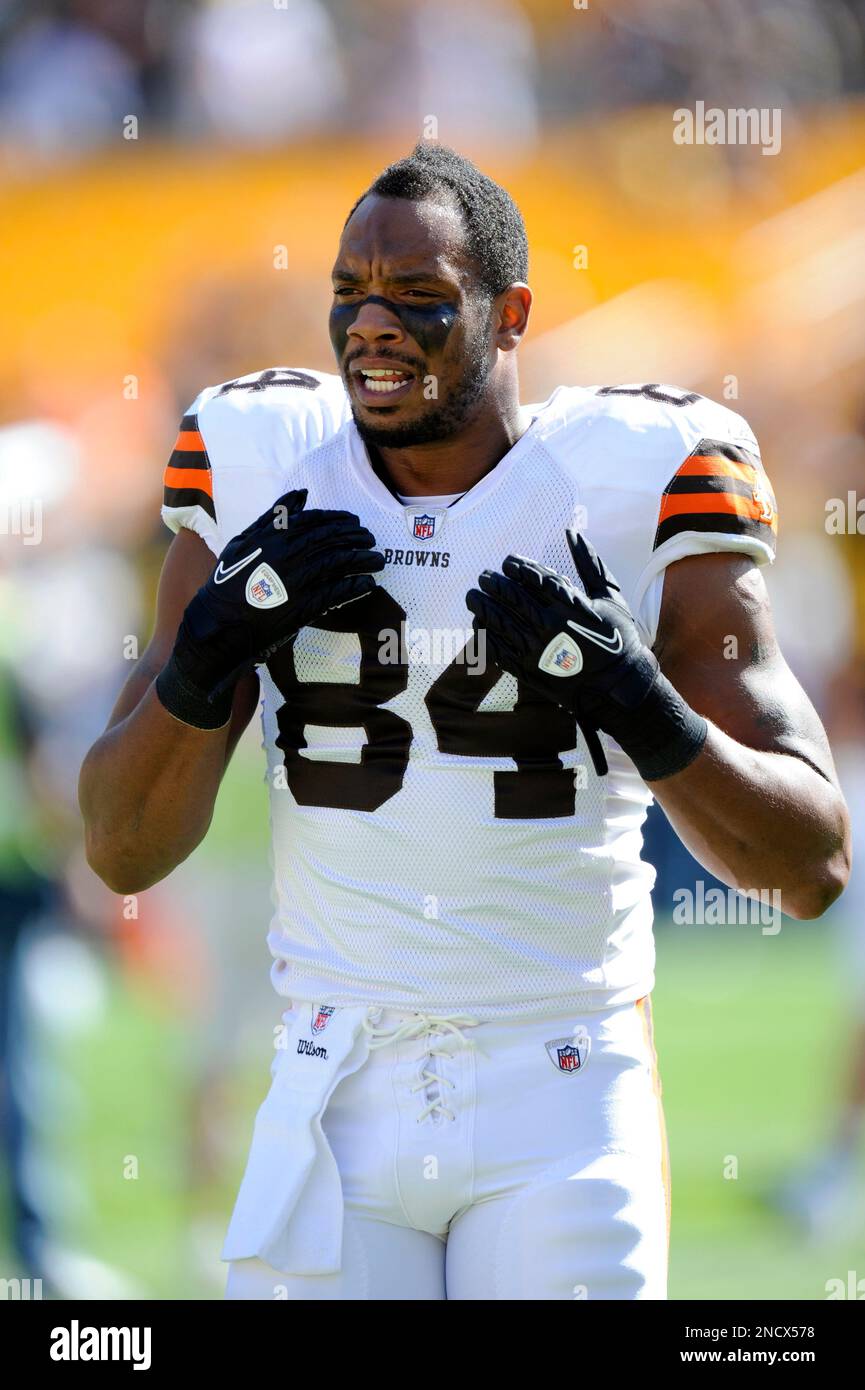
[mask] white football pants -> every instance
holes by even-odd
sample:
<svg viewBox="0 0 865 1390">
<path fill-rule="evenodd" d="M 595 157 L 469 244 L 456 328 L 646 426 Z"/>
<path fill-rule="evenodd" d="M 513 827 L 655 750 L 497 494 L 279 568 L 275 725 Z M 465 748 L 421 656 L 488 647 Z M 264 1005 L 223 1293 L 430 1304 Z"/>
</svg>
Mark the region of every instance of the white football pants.
<svg viewBox="0 0 865 1390">
<path fill-rule="evenodd" d="M 236 1210 L 224 1257 L 230 1258 L 227 1298 L 263 1300 L 618 1300 L 666 1298 L 669 1197 L 667 1157 L 649 1004 L 648 1000 L 595 1013 L 479 1023 L 463 1018 L 371 1010 L 362 1028 L 362 1063 L 334 1084 L 320 1114 L 319 1147 L 333 1166 L 336 1183 L 302 1181 L 295 1202 L 296 1217 L 314 1233 L 336 1227 L 342 1238 L 334 1272 L 310 1273 L 308 1264 L 284 1258 L 285 1273 L 260 1256 L 273 1252 L 251 1230 L 257 1224 Z M 288 1092 L 274 1098 L 276 1082 L 260 1113 L 246 1178 L 246 1210 L 277 1205 L 271 1175 L 279 1172 L 282 1138 L 274 1104 L 285 1110 Z M 325 1061 L 331 1018 L 321 1005 L 300 1003 L 285 1018 L 302 1018 L 303 1037 L 292 1043 L 290 1063 L 304 1084 Z M 271 1166 L 252 1167 L 256 1146 L 270 1146 Z"/>
</svg>

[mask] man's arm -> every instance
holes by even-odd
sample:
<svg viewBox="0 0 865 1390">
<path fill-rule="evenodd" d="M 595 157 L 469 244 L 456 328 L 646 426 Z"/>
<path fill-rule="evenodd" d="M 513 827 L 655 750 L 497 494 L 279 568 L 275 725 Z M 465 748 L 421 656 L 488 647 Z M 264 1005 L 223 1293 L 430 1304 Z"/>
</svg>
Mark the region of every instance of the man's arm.
<svg viewBox="0 0 865 1390">
<path fill-rule="evenodd" d="M 566 533 L 582 592 L 566 577 L 526 557 L 507 555 L 500 571 L 483 571 L 465 598 L 477 628 L 485 629 L 488 653 L 496 663 L 575 715 L 599 774 L 607 769 L 595 731 L 601 729 L 617 741 L 650 786 L 681 838 L 703 865 L 735 889 L 780 891 L 782 908 L 796 918 L 818 917 L 844 889 L 850 866 L 849 818 L 819 718 L 779 652 L 763 580 L 751 560 L 723 552 L 688 557 L 667 567 L 656 654 L 647 649 L 615 578 L 583 534 Z"/>
<path fill-rule="evenodd" d="M 153 683 L 170 657 L 184 609 L 214 568 L 215 560 L 202 538 L 183 528 L 170 544 L 160 577 L 155 628 L 150 643 L 127 679 L 105 731 L 86 756 L 80 776 L 79 797 L 84 820 L 87 862 L 112 890 L 121 894 L 142 891 L 164 877 L 196 848 L 208 831 L 221 778 L 241 734 L 253 715 L 258 700 L 258 680 L 254 672 L 241 678 L 235 689 L 231 720 L 217 730 L 202 730 L 175 719 L 157 698 Z"/>
<path fill-rule="evenodd" d="M 797 918 L 816 918 L 837 898 L 847 882 L 850 863 L 849 818 L 821 720 L 780 653 L 763 576 L 750 560 L 722 553 L 684 558 L 667 568 L 656 650 L 663 673 L 692 708 L 711 722 L 701 754 L 681 771 L 649 785 L 681 839 L 704 867 L 735 889 L 780 890 L 782 910 Z"/>
<path fill-rule="evenodd" d="M 251 670 L 330 610 L 368 595 L 375 587 L 374 575 L 385 566 L 371 532 L 350 512 L 306 508 L 307 488 L 288 491 L 222 549 L 218 566 L 197 536 L 181 532 L 170 548 L 160 584 L 156 633 L 120 700 L 109 728 L 86 757 L 80 780 L 80 802 L 85 822 L 88 862 L 112 890 L 125 893 L 143 890 L 165 876 L 199 844 L 208 829 L 219 784 L 234 746 L 255 707 L 258 686 Z"/>
</svg>

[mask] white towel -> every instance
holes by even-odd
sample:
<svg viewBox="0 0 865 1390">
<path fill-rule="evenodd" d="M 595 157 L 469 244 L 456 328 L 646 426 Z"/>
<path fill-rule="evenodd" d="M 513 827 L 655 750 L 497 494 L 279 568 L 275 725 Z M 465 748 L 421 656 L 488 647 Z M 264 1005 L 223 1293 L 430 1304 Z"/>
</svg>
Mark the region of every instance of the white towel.
<svg viewBox="0 0 865 1390">
<path fill-rule="evenodd" d="M 369 1054 L 369 1035 L 362 1026 L 368 1012 L 366 1005 L 322 1012 L 320 1005 L 300 1003 L 290 1019 L 285 1048 L 275 1061 L 272 1085 L 257 1115 L 249 1158 L 222 1251 L 224 1261 L 256 1257 L 287 1274 L 315 1275 L 339 1272 L 342 1254 L 343 1202 L 341 1181 L 335 1159 L 323 1131 L 320 1119 L 338 1082 L 359 1069 Z M 312 1032 L 316 1020 L 319 1032 Z"/>
</svg>

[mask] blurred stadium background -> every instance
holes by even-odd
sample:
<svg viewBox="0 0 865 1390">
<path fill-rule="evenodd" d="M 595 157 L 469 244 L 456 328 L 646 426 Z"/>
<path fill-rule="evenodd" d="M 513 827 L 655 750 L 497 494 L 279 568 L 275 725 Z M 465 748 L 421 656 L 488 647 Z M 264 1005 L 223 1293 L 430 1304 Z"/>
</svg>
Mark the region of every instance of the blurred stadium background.
<svg viewBox="0 0 865 1390">
<path fill-rule="evenodd" d="M 865 814 L 865 555 L 861 536 L 826 532 L 826 501 L 865 493 L 865 2 L 848 0 L 471 0 L 186 0 L 0 1 L 0 209 L 5 280 L 0 358 L 0 1076 L 5 1199 L 0 1209 L 0 1278 L 32 1274 L 61 1297 L 218 1297 L 224 1280 L 218 1252 L 267 1072 L 279 1007 L 267 981 L 267 812 L 257 730 L 244 739 L 225 783 L 207 843 L 165 883 L 129 902 L 105 891 L 84 864 L 74 790 L 79 765 L 149 629 L 156 576 L 170 535 L 159 524 L 160 479 L 180 415 L 201 386 L 274 364 L 332 367 L 325 331 L 329 263 L 346 208 L 380 168 L 429 133 L 469 154 L 510 188 L 527 216 L 536 304 L 522 363 L 526 399 L 541 400 L 559 383 L 674 382 L 726 401 L 754 425 L 781 507 L 780 561 L 770 581 L 787 656 L 828 722 L 861 841 Z M 673 1158 L 672 1297 L 818 1299 L 851 1269 L 865 1274 L 865 1183 L 846 1068 L 865 1035 L 865 890 L 859 877 L 828 919 L 763 935 L 757 926 L 678 926 L 671 921 L 672 891 L 706 878 L 653 812 L 650 849 L 659 867 L 656 1026 Z M 674 144 L 672 111 L 695 104 L 782 110 L 782 149 Z M 790 1196 L 791 1179 L 816 1165 L 822 1175 L 807 1202 Z"/>
</svg>

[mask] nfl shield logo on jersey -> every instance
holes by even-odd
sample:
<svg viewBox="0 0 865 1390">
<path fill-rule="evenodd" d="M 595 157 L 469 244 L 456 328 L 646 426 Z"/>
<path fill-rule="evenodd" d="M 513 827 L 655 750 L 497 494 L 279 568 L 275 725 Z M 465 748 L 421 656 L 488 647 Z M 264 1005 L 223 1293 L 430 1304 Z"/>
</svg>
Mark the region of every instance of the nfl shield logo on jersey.
<svg viewBox="0 0 865 1390">
<path fill-rule="evenodd" d="M 335 1010 L 335 1006 L 331 1006 L 322 1004 L 317 1009 L 313 1007 L 312 1033 L 317 1034 L 323 1031 L 326 1027 Z"/>
<path fill-rule="evenodd" d="M 413 540 L 427 541 L 433 539 L 442 529 L 445 514 L 444 510 L 428 512 L 424 510 L 420 512 L 408 505 L 405 509 L 406 522 L 409 534 Z"/>
<path fill-rule="evenodd" d="M 590 1048 L 590 1037 L 584 1033 L 578 1033 L 569 1037 L 558 1038 L 548 1041 L 545 1045 L 550 1059 L 558 1070 L 567 1073 L 573 1073 L 583 1069 L 587 1061 Z"/>
</svg>

